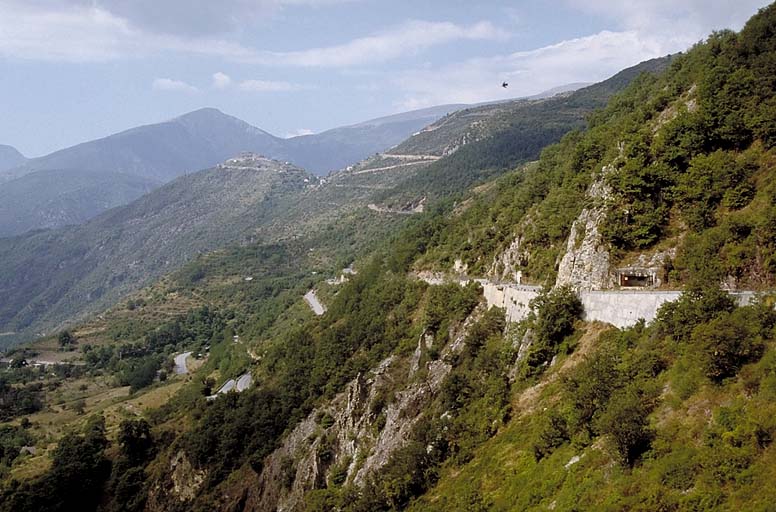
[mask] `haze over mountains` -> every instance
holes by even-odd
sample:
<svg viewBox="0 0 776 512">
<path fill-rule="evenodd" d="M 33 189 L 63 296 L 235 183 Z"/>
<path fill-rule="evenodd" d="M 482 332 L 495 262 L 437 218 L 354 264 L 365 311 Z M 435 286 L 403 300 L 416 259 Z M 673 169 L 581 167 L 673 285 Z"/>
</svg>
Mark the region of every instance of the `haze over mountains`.
<svg viewBox="0 0 776 512">
<path fill-rule="evenodd" d="M 27 159 L 17 150 L 14 147 L 0 144 L 0 173 L 23 164 Z"/>
<path fill-rule="evenodd" d="M 741 31 L 718 30 L 690 48 L 659 49 L 693 23 L 670 24 L 671 18 L 705 18 L 719 6 L 675 1 L 649 30 L 627 32 L 650 53 L 630 59 L 627 41 L 608 30 L 587 37 L 588 21 L 575 14 L 564 28 L 563 6 L 538 7 L 549 23 L 535 24 L 520 11 L 512 29 L 493 41 L 468 40 L 470 33 L 493 34 L 504 22 L 503 8 L 475 26 L 465 5 L 455 11 L 466 25 L 413 22 L 408 27 L 425 40 L 450 37 L 447 59 L 423 46 L 404 29 L 331 47 L 313 47 L 263 19 L 244 29 L 295 50 L 256 56 L 311 63 L 364 55 L 364 65 L 292 69 L 246 75 L 232 62 L 225 73 L 182 76 L 190 61 L 175 65 L 151 55 L 100 67 L 119 80 L 158 59 L 164 112 L 192 110 L 206 97 L 231 97 L 240 111 L 282 127 L 282 133 L 359 110 L 355 85 L 366 86 L 378 68 L 392 75 L 367 91 L 388 105 L 390 90 L 413 83 L 440 90 L 430 97 L 419 90 L 407 102 L 504 99 L 450 107 L 456 111 L 401 114 L 309 137 L 284 140 L 210 108 L 134 130 L 78 147 L 83 157 L 120 155 L 127 167 L 107 169 L 39 169 L 0 185 L 0 222 L 16 210 L 40 223 L 79 223 L 0 238 L 0 512 L 236 512 L 654 511 L 771 511 L 776 500 L 776 174 L 776 1 L 753 16 Z M 413 17 L 454 11 L 442 5 L 347 2 L 332 17 L 308 0 L 269 3 L 315 5 L 316 13 L 288 19 L 291 24 L 325 17 L 324 29 L 341 42 L 359 7 L 378 21 L 394 10 Z M 608 79 L 571 92 L 505 99 L 521 86 L 602 76 L 567 72 L 564 67 L 601 65 L 623 70 Z M 291 162 L 340 148 L 339 158 L 357 141 L 385 147 L 322 177 Z M 177 170 L 170 164 L 190 144 L 200 158 L 248 144 L 265 146 L 264 155 L 243 151 L 205 170 Z M 499 59 L 494 52 L 519 50 L 531 33 L 554 39 L 554 30 L 579 38 Z M 589 1 L 601 15 L 645 22 L 650 10 Z M 31 116 L 50 93 L 33 95 L 34 79 L 11 107 Z M 391 126 L 401 131 L 426 114 L 432 121 L 390 147 L 379 131 Z M 75 107 L 77 118 L 99 119 L 85 103 L 55 97 L 44 113 Z M 96 85 L 118 108 L 132 108 L 131 99 Z M 198 9 L 171 9 L 177 29 Z M 3 127 L 14 142 L 24 124 L 9 117 Z M 300 120 L 274 116 L 293 100 Z M 228 1 L 200 15 L 209 27 Z M 58 64 L 49 73 L 66 87 L 66 67 Z M 486 83 L 475 96 L 466 82 L 474 74 Z M 415 78 L 391 71 L 427 64 Z M 33 139 L 58 130 L 38 121 Z M 125 201 L 132 192 L 142 196 L 100 213 L 110 202 Z M 48 201 L 48 209 L 25 203 L 26 196 Z M 169 151 L 169 161 L 145 149 Z M 13 22 L 25 33 L 35 24 Z M 746 1 L 725 8 L 742 11 Z"/>
<path fill-rule="evenodd" d="M 131 203 L 106 212 L 80 225 L 30 233 L 0 240 L 0 291 L 6 295 L 0 306 L 0 332 L 15 332 L 14 339 L 25 339 L 104 308 L 158 276 L 181 267 L 194 256 L 231 243 L 255 240 L 272 243 L 284 240 L 312 239 L 343 225 L 348 216 L 367 216 L 372 230 L 394 221 L 375 216 L 369 205 L 388 212 L 460 192 L 473 183 L 537 157 L 544 145 L 559 140 L 567 131 L 584 126 L 585 117 L 642 72 L 656 72 L 665 68 L 670 58 L 651 60 L 623 71 L 608 80 L 571 93 L 544 99 L 522 99 L 464 108 L 426 126 L 384 154 L 375 155 L 342 172 L 331 175 L 324 186 L 318 186 L 316 177 L 288 164 L 246 156 L 209 170 L 183 175 Z M 381 139 L 375 134 L 412 129 L 418 118 L 440 118 L 447 106 L 392 116 L 320 134 L 334 141 L 347 141 L 347 134 L 372 133 L 374 145 Z M 250 130 L 249 125 L 209 109 L 184 116 L 186 125 L 208 131 L 206 119 L 213 115 L 227 127 Z M 0 201 L 5 187 L 17 187 L 19 182 L 45 176 L 38 172 L 0 186 Z M 283 141 L 260 131 L 256 139 Z M 472 162 L 478 162 L 479 173 L 471 173 Z M 296 176 L 291 187 L 283 176 Z M 241 173 L 223 170 L 242 166 Z"/>
<path fill-rule="evenodd" d="M 41 157 L 27 159 L 12 147 L 0 145 L 0 237 L 14 236 L 36 229 L 47 229 L 80 224 L 111 208 L 124 205 L 180 175 L 209 168 L 243 152 L 252 152 L 291 163 L 319 176 L 347 167 L 369 156 L 392 147 L 447 114 L 472 105 L 448 104 L 378 118 L 309 135 L 281 138 L 213 108 L 203 108 L 164 122 L 136 127 L 110 136 L 69 147 Z M 587 84 L 575 83 L 554 88 L 526 99 L 541 99 L 579 89 Z"/>
<path fill-rule="evenodd" d="M 211 167 L 243 152 L 255 152 L 283 161 L 288 161 L 318 175 L 346 166 L 393 145 L 447 113 L 458 109 L 461 105 L 445 105 L 381 118 L 316 134 L 285 139 L 274 136 L 241 120 L 211 108 L 201 109 L 165 122 L 135 128 L 97 140 L 84 143 L 41 157 L 27 160 L 12 148 L 0 150 L 0 177 L 0 237 L 16 235 L 32 229 L 49 228 L 81 223 L 108 209 L 125 204 L 180 175 Z"/>
<path fill-rule="evenodd" d="M 71 170 L 112 172 L 128 174 L 159 182 L 166 182 L 182 174 L 209 167 L 245 151 L 261 153 L 276 159 L 286 159 L 316 174 L 324 174 L 401 141 L 411 133 L 461 106 L 445 105 L 373 120 L 316 134 L 285 139 L 278 137 L 213 108 L 203 108 L 164 122 L 137 127 L 103 138 L 87 142 L 37 158 L 16 160 L 17 167 L 2 173 L 0 179 L 8 180 L 38 171 L 49 170 L 67 171 Z"/>
</svg>

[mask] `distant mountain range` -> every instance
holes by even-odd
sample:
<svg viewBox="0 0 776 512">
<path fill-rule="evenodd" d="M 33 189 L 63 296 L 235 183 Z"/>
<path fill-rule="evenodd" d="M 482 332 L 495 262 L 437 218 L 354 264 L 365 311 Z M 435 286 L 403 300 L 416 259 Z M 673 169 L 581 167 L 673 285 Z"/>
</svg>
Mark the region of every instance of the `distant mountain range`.
<svg viewBox="0 0 776 512">
<path fill-rule="evenodd" d="M 243 152 L 254 152 L 279 160 L 286 160 L 315 174 L 322 175 L 357 161 L 400 142 L 412 133 L 463 105 L 444 105 L 367 121 L 355 125 L 332 129 L 318 134 L 282 139 L 213 108 L 203 108 L 165 122 L 137 127 L 103 138 L 69 147 L 38 158 L 17 160 L 15 167 L 0 173 L 0 181 L 7 181 L 40 171 L 87 171 L 120 173 L 143 178 L 160 183 L 166 182 L 183 174 L 211 167 Z"/>
<path fill-rule="evenodd" d="M 314 134 L 283 139 L 213 108 L 204 108 L 164 122 L 133 128 L 110 136 L 69 147 L 41 157 L 29 159 L 10 146 L 0 146 L 0 238 L 18 235 L 31 230 L 53 228 L 82 223 L 111 208 L 126 204 L 178 176 L 211 167 L 243 152 L 252 152 L 291 163 L 319 176 L 341 169 L 399 144 L 409 136 L 448 114 L 471 106 L 462 104 L 448 104 L 387 116 Z M 575 90 L 586 84 L 569 84 L 539 94 L 529 99 L 543 98 Z"/>
<path fill-rule="evenodd" d="M 639 73 L 666 66 L 666 59 L 644 64 L 568 96 L 531 100 L 521 99 L 490 105 L 461 109 L 413 135 L 390 150 L 322 180 L 290 164 L 242 155 L 210 170 L 186 174 L 124 206 L 107 211 L 81 225 L 28 233 L 0 240 L 0 332 L 15 332 L 14 340 L 24 339 L 75 321 L 104 308 L 161 275 L 173 271 L 200 254 L 231 243 L 272 243 L 324 237 L 329 243 L 332 226 L 342 226 L 352 215 L 359 219 L 357 231 L 367 237 L 383 222 L 396 222 L 370 208 L 376 204 L 402 209 L 404 202 L 416 206 L 424 197 L 439 198 L 467 188 L 470 184 L 537 157 L 541 149 L 571 129 L 583 127 L 585 117 Z M 404 123 L 406 130 L 418 114 L 434 118 L 447 110 L 448 106 L 378 119 L 350 127 L 324 132 L 336 140 L 350 130 L 372 132 Z M 505 145 L 510 149 L 510 158 L 499 157 Z M 213 110 L 196 113 L 214 115 Z"/>
<path fill-rule="evenodd" d="M 285 139 L 274 136 L 243 121 L 212 108 L 201 109 L 165 122 L 135 128 L 100 139 L 84 143 L 37 158 L 27 160 L 13 148 L 0 146 L 0 237 L 17 235 L 30 230 L 80 224 L 108 209 L 126 204 L 153 189 L 181 175 L 211 167 L 243 152 L 254 152 L 282 161 L 288 161 L 318 175 L 346 166 L 399 143 L 411 134 L 461 106 L 445 105 L 372 120 L 311 135 Z"/>
</svg>

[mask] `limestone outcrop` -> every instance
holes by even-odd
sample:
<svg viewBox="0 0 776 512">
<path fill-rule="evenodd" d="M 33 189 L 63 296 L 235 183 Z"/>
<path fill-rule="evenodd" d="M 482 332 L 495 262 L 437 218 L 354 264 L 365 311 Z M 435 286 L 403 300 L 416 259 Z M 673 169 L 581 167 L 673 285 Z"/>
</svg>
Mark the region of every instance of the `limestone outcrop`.
<svg viewBox="0 0 776 512">
<path fill-rule="evenodd" d="M 610 270 L 610 255 L 600 232 L 600 228 L 606 220 L 606 201 L 611 198 L 612 190 L 605 182 L 605 178 L 611 168 L 607 166 L 602 169 L 601 175 L 593 182 L 587 193 L 589 205 L 584 208 L 572 225 L 567 242 L 566 250 L 559 264 L 556 286 L 568 285 L 579 291 L 608 289 L 613 285 L 613 280 Z"/>
<path fill-rule="evenodd" d="M 369 476 L 384 466 L 395 452 L 409 441 L 413 428 L 440 390 L 443 382 L 452 369 L 448 359 L 463 349 L 468 330 L 485 309 L 484 305 L 477 308 L 459 328 L 451 331 L 450 342 L 441 351 L 438 359 L 430 360 L 428 352 L 435 342 L 433 337 L 425 333 L 420 336 L 415 353 L 405 360 L 391 355 L 367 374 L 360 374 L 335 398 L 314 410 L 287 435 L 279 448 L 266 458 L 257 484 L 250 489 L 244 505 L 246 510 L 268 510 L 289 511 L 302 509 L 306 491 L 327 487 L 334 477 L 361 487 Z"/>
</svg>

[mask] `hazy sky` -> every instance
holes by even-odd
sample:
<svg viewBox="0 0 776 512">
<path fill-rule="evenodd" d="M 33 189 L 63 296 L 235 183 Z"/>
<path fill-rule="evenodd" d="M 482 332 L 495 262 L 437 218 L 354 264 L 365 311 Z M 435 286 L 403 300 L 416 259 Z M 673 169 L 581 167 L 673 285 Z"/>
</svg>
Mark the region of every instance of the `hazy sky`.
<svg viewBox="0 0 776 512">
<path fill-rule="evenodd" d="M 156 122 L 205 106 L 214 106 L 279 136 L 315 132 L 392 113 L 444 103 L 473 102 L 529 95 L 566 83 L 598 81 L 642 60 L 686 49 L 715 29 L 738 28 L 768 1 L 760 0 L 515 0 L 511 1 L 357 0 L 0 0 L 0 143 L 12 144 L 30 157 L 141 124 Z M 506 80 L 511 84 L 507 90 L 499 85 Z"/>
</svg>

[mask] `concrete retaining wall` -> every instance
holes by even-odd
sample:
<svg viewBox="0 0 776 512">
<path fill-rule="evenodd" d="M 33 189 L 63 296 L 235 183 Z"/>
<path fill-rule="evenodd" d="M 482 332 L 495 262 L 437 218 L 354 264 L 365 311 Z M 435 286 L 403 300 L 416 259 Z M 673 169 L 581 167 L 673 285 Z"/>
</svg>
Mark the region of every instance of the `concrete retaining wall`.
<svg viewBox="0 0 776 512">
<path fill-rule="evenodd" d="M 633 326 L 639 319 L 643 319 L 648 323 L 654 319 L 660 306 L 667 302 L 677 300 L 682 293 L 679 291 L 588 291 L 579 293 L 584 309 L 584 314 L 583 318 L 587 321 L 599 321 L 611 324 L 619 328 Z"/>
<path fill-rule="evenodd" d="M 506 312 L 506 320 L 509 322 L 518 322 L 526 318 L 530 311 L 529 302 L 539 294 L 540 288 L 526 286 L 507 284 L 498 284 L 487 282 L 481 282 L 483 289 L 483 293 L 489 307 L 497 307 L 504 308 Z"/>
<path fill-rule="evenodd" d="M 578 293 L 584 308 L 583 319 L 587 321 L 598 321 L 611 324 L 619 328 L 631 327 L 642 318 L 648 323 L 654 320 L 659 309 L 664 303 L 677 300 L 681 295 L 682 291 L 638 290 L 609 290 L 607 291 L 584 291 Z M 541 287 L 522 285 L 510 283 L 497 283 L 484 279 L 474 279 L 483 287 L 483 294 L 489 308 L 494 307 L 504 308 L 507 322 L 518 322 L 524 320 L 530 312 L 529 302 L 541 292 Z M 469 279 L 451 279 L 441 275 L 422 275 L 417 277 L 431 284 L 437 285 L 447 282 L 456 282 L 462 286 L 470 283 Z M 731 292 L 739 306 L 748 305 L 753 299 L 756 293 L 749 291 Z"/>
<path fill-rule="evenodd" d="M 677 300 L 681 295 L 682 291 L 610 291 L 580 291 L 579 296 L 584 308 L 583 319 L 587 321 L 598 321 L 611 324 L 619 328 L 630 327 L 642 319 L 649 323 L 654 320 L 660 307 L 665 303 Z M 489 307 L 505 308 L 507 322 L 518 322 L 526 318 L 530 310 L 528 303 L 539 294 L 540 288 L 506 284 L 482 283 L 484 295 Z M 740 307 L 749 304 L 756 295 L 752 292 L 734 292 L 730 294 L 735 298 Z"/>
</svg>

